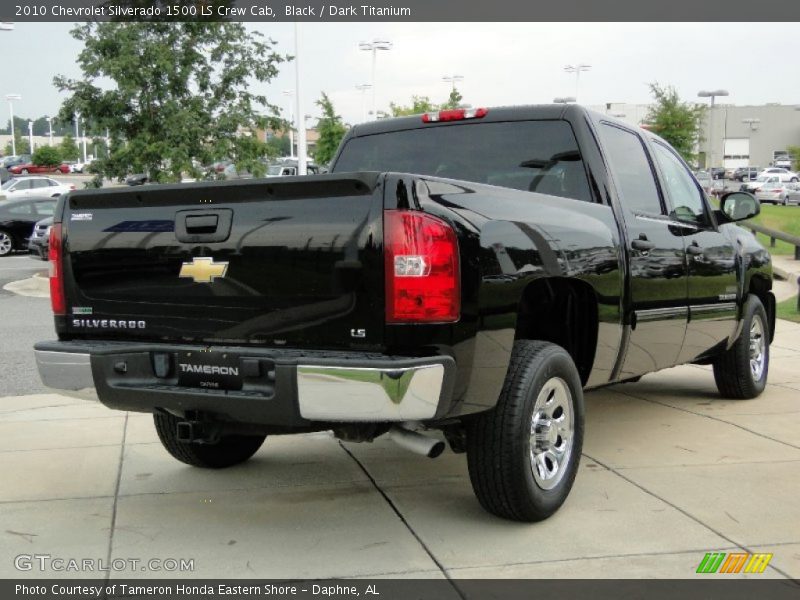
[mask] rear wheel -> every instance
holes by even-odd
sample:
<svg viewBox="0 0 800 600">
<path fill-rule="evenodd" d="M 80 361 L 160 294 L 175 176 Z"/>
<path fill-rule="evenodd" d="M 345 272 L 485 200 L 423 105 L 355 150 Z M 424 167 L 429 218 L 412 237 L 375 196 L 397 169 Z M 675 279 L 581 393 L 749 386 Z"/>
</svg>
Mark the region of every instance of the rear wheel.
<svg viewBox="0 0 800 600">
<path fill-rule="evenodd" d="M 500 517 L 520 521 L 538 521 L 549 517 L 563 504 L 574 482 L 582 449 L 584 418 L 583 392 L 578 372 L 569 354 L 561 347 L 547 342 L 520 340 L 515 343 L 511 361 L 502 392 L 495 408 L 471 419 L 467 424 L 467 450 L 470 479 L 476 496 L 484 509 Z"/>
<path fill-rule="evenodd" d="M 229 467 L 246 461 L 260 448 L 266 437 L 265 435 L 230 435 L 224 436 L 215 444 L 186 443 L 178 440 L 177 435 L 177 425 L 182 419 L 168 413 L 154 413 L 154 422 L 158 436 L 163 446 L 173 457 L 182 462 L 193 466 L 216 469 Z"/>
<path fill-rule="evenodd" d="M 713 365 L 715 381 L 719 391 L 723 397 L 737 399 L 749 399 L 757 397 L 765 389 L 769 367 L 769 331 L 766 310 L 758 297 L 751 294 L 745 305 L 742 331 L 738 339 L 730 349 L 716 359 Z"/>
<path fill-rule="evenodd" d="M 8 255 L 13 251 L 14 247 L 14 241 L 10 234 L 0 229 L 0 256 L 4 256 Z"/>
<path fill-rule="evenodd" d="M 21 175 L 28 175 L 29 173 L 30 172 L 26 169 L 22 169 L 21 171 Z"/>
</svg>

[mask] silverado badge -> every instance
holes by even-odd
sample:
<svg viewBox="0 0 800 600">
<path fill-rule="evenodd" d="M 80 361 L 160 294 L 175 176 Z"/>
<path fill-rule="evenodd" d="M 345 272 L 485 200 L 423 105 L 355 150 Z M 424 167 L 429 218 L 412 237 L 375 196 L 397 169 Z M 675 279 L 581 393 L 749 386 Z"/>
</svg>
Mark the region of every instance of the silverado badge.
<svg viewBox="0 0 800 600">
<path fill-rule="evenodd" d="M 179 273 L 179 278 L 191 278 L 197 283 L 211 283 L 214 279 L 225 277 L 228 267 L 229 262 L 214 262 L 213 258 L 209 257 L 196 257 L 190 262 L 184 262 Z"/>
</svg>

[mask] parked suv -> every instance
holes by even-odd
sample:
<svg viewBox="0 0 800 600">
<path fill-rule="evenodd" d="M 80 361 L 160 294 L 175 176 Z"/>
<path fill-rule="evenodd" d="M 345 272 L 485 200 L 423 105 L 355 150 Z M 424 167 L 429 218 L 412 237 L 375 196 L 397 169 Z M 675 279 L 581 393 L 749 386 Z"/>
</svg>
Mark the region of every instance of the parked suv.
<svg viewBox="0 0 800 600">
<path fill-rule="evenodd" d="M 761 167 L 740 167 L 735 170 L 733 174 L 732 179 L 742 182 L 746 180 L 753 180 L 757 177 L 759 172 L 761 171 Z"/>
</svg>

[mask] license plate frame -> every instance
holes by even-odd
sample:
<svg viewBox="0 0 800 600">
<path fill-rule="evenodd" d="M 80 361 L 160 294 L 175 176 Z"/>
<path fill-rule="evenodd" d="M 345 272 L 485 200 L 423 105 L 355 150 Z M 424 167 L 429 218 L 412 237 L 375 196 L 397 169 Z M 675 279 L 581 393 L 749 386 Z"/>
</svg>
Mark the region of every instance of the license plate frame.
<svg viewBox="0 0 800 600">
<path fill-rule="evenodd" d="M 241 368 L 238 356 L 232 356 L 226 353 L 217 351 L 196 351 L 178 353 L 176 364 L 179 387 L 196 388 L 215 390 L 237 391 L 242 389 L 242 381 Z"/>
</svg>

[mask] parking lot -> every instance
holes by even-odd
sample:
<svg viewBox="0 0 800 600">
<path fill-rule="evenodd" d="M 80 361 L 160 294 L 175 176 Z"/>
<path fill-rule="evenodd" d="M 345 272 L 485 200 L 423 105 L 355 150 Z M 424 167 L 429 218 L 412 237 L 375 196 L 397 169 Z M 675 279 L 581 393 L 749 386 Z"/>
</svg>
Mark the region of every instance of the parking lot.
<svg viewBox="0 0 800 600">
<path fill-rule="evenodd" d="M 800 578 L 800 326 L 780 320 L 773 345 L 768 388 L 758 400 L 720 401 L 709 368 L 687 365 L 647 376 L 638 382 L 587 393 L 586 441 L 577 482 L 565 505 L 552 519 L 536 524 L 507 523 L 482 511 L 471 491 L 464 456 L 447 452 L 434 461 L 411 454 L 384 440 L 371 444 L 343 444 L 326 434 L 270 438 L 250 462 L 224 471 L 198 470 L 176 462 L 160 447 L 149 415 L 113 412 L 100 405 L 51 394 L 41 387 L 33 365 L 32 342 L 53 337 L 47 298 L 16 295 L 1 288 L 43 269 L 44 263 L 20 255 L 0 261 L 0 541 L 0 577 L 58 577 L 64 572 L 17 571 L 14 558 L 21 554 L 45 554 L 62 558 L 121 559 L 193 559 L 191 577 L 328 578 L 369 577 L 436 578 L 585 578 L 692 577 L 706 552 L 762 552 L 774 554 L 765 573 L 746 577 Z M 112 572 L 111 577 L 174 577 L 175 572 L 131 570 Z M 67 573 L 71 577 L 93 577 L 97 572 Z"/>
</svg>

